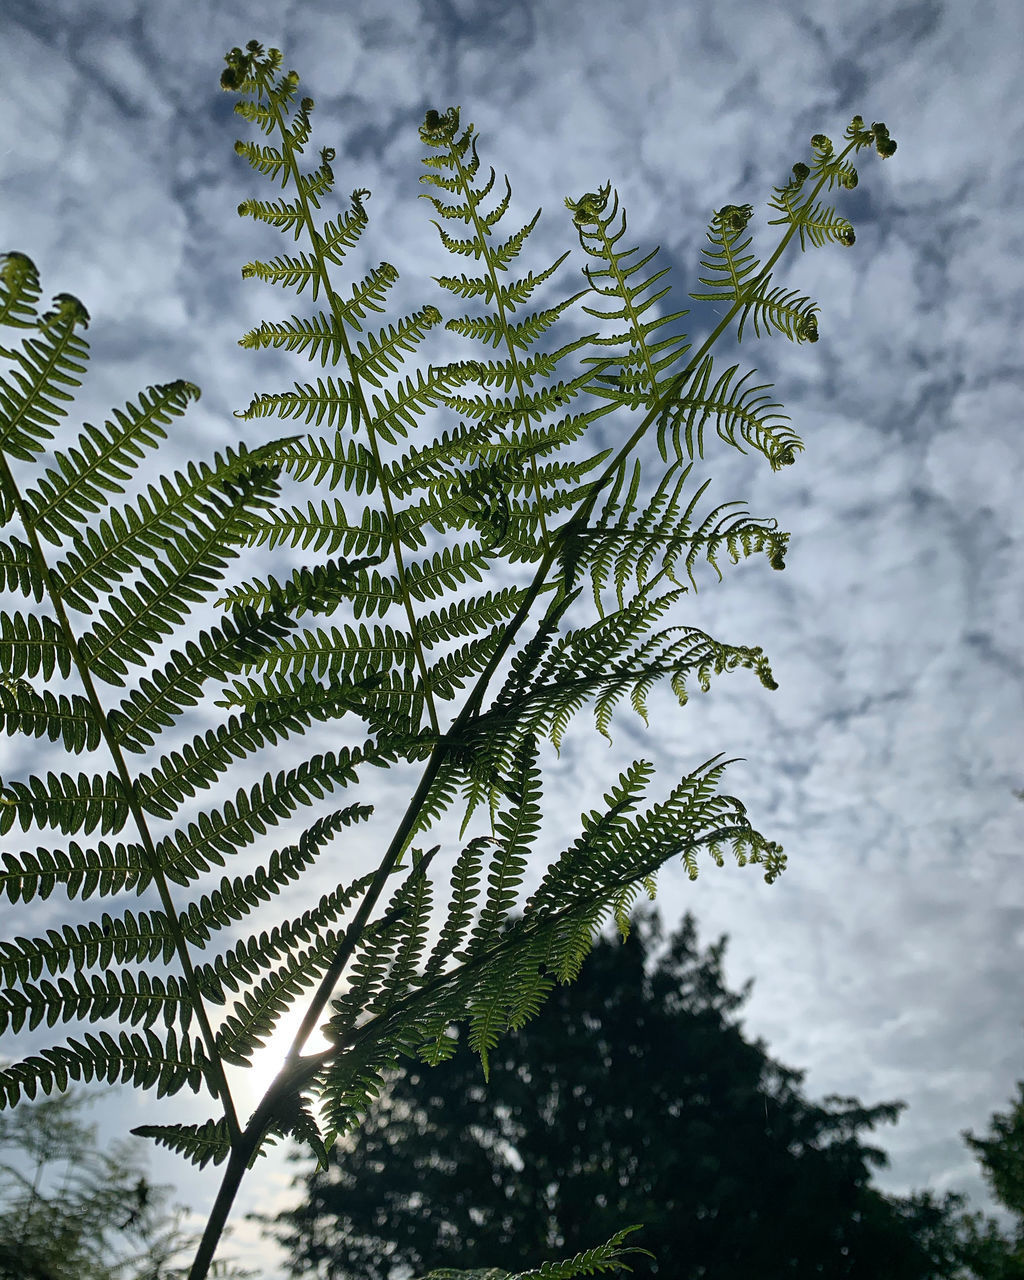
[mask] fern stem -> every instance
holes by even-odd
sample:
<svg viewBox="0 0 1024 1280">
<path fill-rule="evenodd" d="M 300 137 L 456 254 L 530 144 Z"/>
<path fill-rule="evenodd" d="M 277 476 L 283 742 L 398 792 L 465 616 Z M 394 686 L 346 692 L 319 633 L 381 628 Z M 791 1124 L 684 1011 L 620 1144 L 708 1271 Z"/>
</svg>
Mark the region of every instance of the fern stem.
<svg viewBox="0 0 1024 1280">
<path fill-rule="evenodd" d="M 38 537 L 5 454 L 0 450 L 0 476 L 6 489 L 12 494 L 19 517 L 69 650 L 116 770 L 141 839 L 148 867 L 173 934 L 175 951 L 181 966 L 192 1009 L 199 1025 L 209 1061 L 207 1083 L 222 1105 L 226 1122 L 233 1141 L 241 1137 L 241 1129 L 215 1037 L 172 895 L 158 858 L 153 840 L 122 751 L 111 733 L 107 717 L 88 666 L 82 659 L 76 636 L 62 599 L 56 587 Z"/>
<path fill-rule="evenodd" d="M 206 1280 L 240 1185 L 257 1143 L 248 1137 L 252 1121 L 244 1133 L 233 1143 L 221 1183 L 188 1275 L 188 1280 Z"/>
</svg>

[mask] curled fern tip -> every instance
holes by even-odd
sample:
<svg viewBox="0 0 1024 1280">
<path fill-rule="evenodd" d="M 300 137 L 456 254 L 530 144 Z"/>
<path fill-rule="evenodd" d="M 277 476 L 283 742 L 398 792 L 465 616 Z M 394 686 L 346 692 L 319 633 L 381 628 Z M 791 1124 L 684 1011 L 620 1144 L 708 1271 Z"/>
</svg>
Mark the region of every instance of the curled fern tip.
<svg viewBox="0 0 1024 1280">
<path fill-rule="evenodd" d="M 76 296 L 66 293 L 59 293 L 53 296 L 54 310 L 46 313 L 41 320 L 45 323 L 56 318 L 71 317 L 73 322 L 88 328 L 90 319 L 89 312 Z"/>
<path fill-rule="evenodd" d="M 575 202 L 566 196 L 565 201 L 566 206 L 573 214 L 573 222 L 578 227 L 596 224 L 606 209 L 611 187 L 610 182 L 604 184 L 598 192 L 589 192 L 584 194 Z"/>
<path fill-rule="evenodd" d="M 717 215 L 721 225 L 735 232 L 744 230 L 753 214 L 753 208 L 749 203 L 741 206 L 731 205 L 723 206 Z"/>
<path fill-rule="evenodd" d="M 248 77 L 251 60 L 240 48 L 234 47 L 225 57 L 225 61 L 228 65 L 221 75 L 220 80 L 221 88 L 226 91 L 237 91 Z"/>
<path fill-rule="evenodd" d="M 872 126 L 872 132 L 874 136 L 877 151 L 880 157 L 885 158 L 889 157 L 895 152 L 897 145 L 895 141 L 890 138 L 888 129 L 884 123 L 874 122 Z"/>
<path fill-rule="evenodd" d="M 426 112 L 424 124 L 419 131 L 421 139 L 426 144 L 437 146 L 446 145 L 452 141 L 459 128 L 460 114 L 460 107 L 452 106 L 447 109 L 443 116 L 435 109 L 430 109 Z"/>
</svg>

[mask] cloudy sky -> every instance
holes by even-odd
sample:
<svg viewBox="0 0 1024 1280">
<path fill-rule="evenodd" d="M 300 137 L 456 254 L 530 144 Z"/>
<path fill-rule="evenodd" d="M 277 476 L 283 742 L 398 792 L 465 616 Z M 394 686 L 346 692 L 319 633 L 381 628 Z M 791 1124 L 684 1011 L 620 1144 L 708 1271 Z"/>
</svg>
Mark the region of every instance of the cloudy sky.
<svg viewBox="0 0 1024 1280">
<path fill-rule="evenodd" d="M 612 181 L 630 220 L 624 244 L 660 249 L 683 309 L 712 211 L 725 203 L 753 203 L 755 244 L 764 254 L 776 243 L 764 203 L 820 130 L 838 141 L 854 113 L 887 123 L 900 148 L 890 161 L 861 152 L 859 189 L 837 201 L 857 230 L 857 244 L 788 257 L 775 277 L 820 303 L 820 342 L 797 347 L 778 335 L 718 355 L 772 382 L 807 450 L 781 474 L 716 442 L 708 456 L 717 501 L 741 498 L 793 534 L 784 575 L 756 559 L 699 593 L 687 618 L 723 640 L 764 646 L 781 688 L 770 694 L 746 671 L 720 680 L 681 711 L 659 704 L 651 734 L 622 716 L 612 749 L 589 729 L 577 733 L 549 776 L 550 839 L 572 836 L 583 792 L 644 753 L 670 782 L 717 751 L 745 758 L 726 778 L 761 830 L 784 843 L 790 867 L 771 887 L 752 869 L 706 867 L 695 885 L 675 866 L 662 876 L 660 907 L 669 924 L 693 908 L 706 942 L 727 931 L 729 984 L 757 979 L 744 1023 L 784 1064 L 805 1069 L 807 1092 L 909 1103 L 900 1123 L 876 1134 L 892 1160 L 877 1182 L 889 1191 L 966 1189 L 978 1207 L 992 1207 L 959 1130 L 983 1131 L 1024 1074 L 1021 949 L 1024 938 L 1024 807 L 1012 792 L 1024 785 L 1024 503 L 1024 451 L 1020 428 L 1024 108 L 1019 91 L 1024 12 L 1015 0 L 911 4 L 632 0 L 371 0 L 238 3 L 2 0 L 0 248 L 28 253 L 40 270 L 45 298 L 65 290 L 90 309 L 91 371 L 72 418 L 99 421 L 147 386 L 185 377 L 203 389 L 159 459 L 163 471 L 276 425 L 233 419 L 255 390 L 284 389 L 312 372 L 303 359 L 241 350 L 236 339 L 261 319 L 289 315 L 307 302 L 240 277 L 241 264 L 292 245 L 234 213 L 241 198 L 275 194 L 232 150 L 235 138 L 255 136 L 217 85 L 226 50 L 254 38 L 281 49 L 315 102 L 313 148 L 336 147 L 334 217 L 354 187 L 370 188 L 370 225 L 348 263 L 347 284 L 383 258 L 400 269 L 388 320 L 433 301 L 448 317 L 461 307 L 429 277 L 470 268 L 445 257 L 420 190 L 423 113 L 457 103 L 479 132 L 481 162 L 509 175 L 514 195 L 504 234 L 545 209 L 518 262 L 537 273 L 576 241 L 563 200 Z M 289 1172 L 271 1157 L 246 1187 L 243 1209 L 277 1204 Z M 153 1165 L 197 1209 L 214 1181 L 163 1159 Z M 253 1228 L 239 1227 L 235 1251 L 277 1275 Z M 545 302 L 581 288 L 577 248 Z M 127 1096 L 97 1111 L 107 1132 L 141 1105 Z M 699 342 L 716 318 L 694 303 L 686 327 Z"/>
</svg>

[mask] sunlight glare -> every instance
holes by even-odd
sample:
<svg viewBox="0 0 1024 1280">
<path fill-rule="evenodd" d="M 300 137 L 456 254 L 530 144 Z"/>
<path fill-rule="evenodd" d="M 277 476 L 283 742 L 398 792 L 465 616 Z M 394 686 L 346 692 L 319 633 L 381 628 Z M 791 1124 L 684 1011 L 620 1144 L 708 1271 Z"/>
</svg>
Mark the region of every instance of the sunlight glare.
<svg viewBox="0 0 1024 1280">
<path fill-rule="evenodd" d="M 250 1114 L 256 1107 L 281 1068 L 293 1038 L 300 1025 L 305 1010 L 301 1006 L 291 1009 L 281 1017 L 264 1047 L 253 1054 L 250 1068 L 228 1067 L 230 1085 L 238 1106 L 241 1118 Z M 307 1039 L 303 1052 L 318 1053 L 330 1045 L 318 1029 Z"/>
</svg>

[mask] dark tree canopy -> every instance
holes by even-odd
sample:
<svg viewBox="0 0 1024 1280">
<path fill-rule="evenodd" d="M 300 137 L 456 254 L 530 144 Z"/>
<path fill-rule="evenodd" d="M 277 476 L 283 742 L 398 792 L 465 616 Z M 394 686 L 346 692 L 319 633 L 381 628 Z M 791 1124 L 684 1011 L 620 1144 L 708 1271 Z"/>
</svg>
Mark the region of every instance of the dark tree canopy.
<svg viewBox="0 0 1024 1280">
<path fill-rule="evenodd" d="M 976 1273 L 988 1280 L 1024 1280 L 1024 1079 L 1017 1082 L 1017 1096 L 1006 1112 L 995 1112 L 991 1118 L 989 1133 L 982 1139 L 967 1130 L 961 1135 L 977 1157 L 994 1196 L 1016 1219 L 1013 1236 L 1007 1241 L 991 1220 L 971 1224 Z"/>
<path fill-rule="evenodd" d="M 861 1139 L 882 1121 L 896 1121 L 902 1102 L 863 1107 L 855 1098 L 831 1097 L 815 1105 L 799 1091 L 804 1074 L 771 1060 L 762 1041 L 748 1042 L 736 1016 L 752 984 L 738 994 L 726 990 L 721 970 L 726 938 L 700 953 L 690 914 L 663 948 L 657 914 L 641 917 L 627 941 L 600 940 L 575 984 L 554 990 L 538 1017 L 493 1050 L 489 1085 L 476 1058 L 461 1044 L 450 1062 L 432 1069 L 415 1063 L 397 1073 L 360 1128 L 338 1144 L 345 1164 L 303 1176 L 304 1204 L 272 1221 L 271 1232 L 289 1252 L 291 1273 L 335 1280 L 398 1280 L 443 1265 L 520 1269 L 591 1246 L 622 1225 L 646 1224 L 631 1240 L 657 1255 L 633 1261 L 635 1276 L 726 1280 L 784 1276 L 909 1280 L 961 1276 L 955 1215 L 961 1196 L 890 1198 L 870 1185 L 871 1168 L 885 1165 L 885 1154 Z"/>
</svg>

